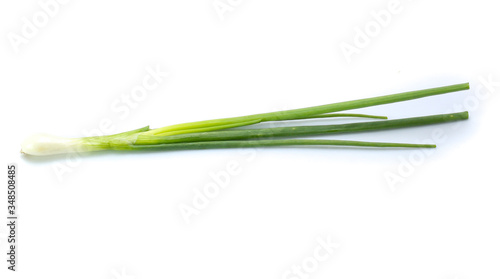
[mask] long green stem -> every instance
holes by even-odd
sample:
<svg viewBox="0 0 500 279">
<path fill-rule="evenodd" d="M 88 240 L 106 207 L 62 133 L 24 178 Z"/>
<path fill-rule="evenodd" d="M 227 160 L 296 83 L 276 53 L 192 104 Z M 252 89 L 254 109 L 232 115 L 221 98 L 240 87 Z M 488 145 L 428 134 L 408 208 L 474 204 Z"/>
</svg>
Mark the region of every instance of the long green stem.
<svg viewBox="0 0 500 279">
<path fill-rule="evenodd" d="M 218 130 L 222 130 L 232 128 L 251 125 L 254 124 L 260 123 L 260 119 L 237 123 L 233 123 L 217 125 L 204 127 L 199 127 L 181 130 L 174 130 L 166 132 L 161 133 L 161 136 L 168 136 L 182 134 L 188 134 L 206 132 Z"/>
<path fill-rule="evenodd" d="M 190 130 L 196 128 L 234 124 L 243 126 L 250 121 L 254 121 L 259 120 L 259 122 L 272 121 L 289 120 L 298 119 L 314 115 L 360 108 L 410 100 L 420 98 L 469 89 L 469 83 L 463 83 L 454 85 L 407 92 L 369 98 L 342 102 L 312 107 L 288 110 L 268 113 L 264 113 L 245 116 L 193 122 L 173 125 L 151 130 L 144 133 L 151 135 L 160 135 L 167 132 L 185 130 Z"/>
<path fill-rule="evenodd" d="M 157 136 L 169 136 L 173 135 L 186 134 L 206 132 L 212 131 L 223 130 L 231 128 L 253 125 L 262 122 L 262 119 L 249 120 L 251 121 L 234 123 L 217 125 L 202 127 L 198 127 L 186 129 L 166 131 L 156 135 Z M 334 113 L 325 114 L 315 115 L 292 119 L 290 120 L 301 120 L 323 118 L 348 117 L 368 118 L 379 119 L 387 119 L 387 116 L 381 116 L 362 114 L 335 113 Z"/>
<path fill-rule="evenodd" d="M 434 124 L 453 121 L 463 120 L 468 118 L 468 112 L 455 113 L 425 116 L 391 120 L 329 125 L 297 126 L 255 129 L 227 130 L 199 133 L 172 135 L 174 136 L 150 136 L 145 133 L 140 134 L 135 142 L 136 145 L 145 145 L 175 143 L 186 142 L 212 141 L 235 140 L 278 137 L 289 137 L 308 136 L 335 133 L 342 133 L 389 129 L 403 128 L 408 127 Z"/>
<path fill-rule="evenodd" d="M 206 149 L 233 148 L 263 147 L 276 146 L 345 146 L 368 147 L 383 147 L 406 148 L 435 148 L 436 146 L 432 144 L 420 144 L 398 143 L 372 142 L 340 140 L 322 140 L 300 139 L 283 139 L 281 140 L 245 140 L 223 141 L 191 142 L 148 145 L 132 145 L 121 148 L 115 148 L 118 150 L 179 150 Z"/>
</svg>

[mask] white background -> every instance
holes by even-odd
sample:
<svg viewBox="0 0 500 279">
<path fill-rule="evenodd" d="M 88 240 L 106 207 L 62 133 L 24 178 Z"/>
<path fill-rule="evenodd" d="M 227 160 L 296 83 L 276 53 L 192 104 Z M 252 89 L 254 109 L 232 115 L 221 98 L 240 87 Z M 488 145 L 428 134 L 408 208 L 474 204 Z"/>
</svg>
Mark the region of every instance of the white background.
<svg viewBox="0 0 500 279">
<path fill-rule="evenodd" d="M 500 22 L 494 1 L 399 1 L 384 25 L 375 22 L 374 14 L 385 14 L 391 1 L 139 1 L 74 1 L 50 6 L 49 20 L 42 1 L 3 1 L 0 5 L 0 77 L 2 136 L 2 169 L 10 162 L 18 165 L 18 273 L 9 272 L 4 259 L 0 267 L 1 278 L 336 278 L 428 278 L 455 279 L 500 277 L 500 193 L 498 175 L 499 50 L 498 29 Z M 21 140 L 38 131 L 68 137 L 83 137 L 88 131 L 119 132 L 146 126 L 158 127 L 176 123 L 302 107 L 459 83 L 470 82 L 471 90 L 413 101 L 356 110 L 396 118 L 469 110 L 471 119 L 458 123 L 379 132 L 339 135 L 330 138 L 402 142 L 436 141 L 439 147 L 431 152 L 407 149 L 276 148 L 252 150 L 223 150 L 135 153 L 106 153 L 81 157 L 31 158 L 19 154 Z M 227 166 L 236 166 L 236 174 L 229 175 L 228 185 L 187 223 L 178 207 L 192 205 L 192 201 L 213 179 L 210 173 L 227 173 Z M 170 73 L 140 100 L 132 95 L 152 68 Z M 368 26 L 372 36 L 347 58 L 340 45 L 356 46 L 355 37 Z M 320 248 L 317 238 L 336 243 L 335 250 L 318 261 L 310 257 Z M 0 258 L 6 259 L 6 225 L 0 226 Z M 6 218 L 6 186 L 1 191 L 1 215 Z M 286 272 L 305 263 L 307 271 L 298 276 Z M 341 123 L 351 119 L 320 120 L 314 123 Z M 128 96 L 136 98 L 131 108 L 121 101 Z M 215 9 L 214 4 L 231 7 L 226 12 Z M 40 26 L 25 34 L 31 21 Z M 488 89 L 482 81 L 494 82 Z"/>
</svg>

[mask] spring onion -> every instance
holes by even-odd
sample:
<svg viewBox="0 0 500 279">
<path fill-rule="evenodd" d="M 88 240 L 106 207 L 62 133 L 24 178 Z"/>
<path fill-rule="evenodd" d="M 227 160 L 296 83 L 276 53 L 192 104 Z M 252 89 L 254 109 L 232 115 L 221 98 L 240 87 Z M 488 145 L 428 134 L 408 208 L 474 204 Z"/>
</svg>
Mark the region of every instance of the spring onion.
<svg viewBox="0 0 500 279">
<path fill-rule="evenodd" d="M 21 153 L 40 156 L 78 152 L 86 152 L 106 150 L 176 150 L 199 149 L 253 147 L 276 146 L 349 146 L 411 148 L 435 148 L 434 144 L 423 144 L 334 140 L 296 138 L 300 136 L 307 136 L 401 128 L 441 123 L 468 119 L 468 112 L 462 112 L 389 120 L 384 116 L 347 113 L 336 113 L 342 111 L 398 102 L 469 89 L 469 83 L 467 83 L 414 91 L 343 102 L 311 107 L 235 117 L 193 122 L 167 126 L 156 129 L 151 129 L 147 126 L 142 128 L 118 134 L 94 137 L 72 138 L 57 137 L 44 134 L 37 135 L 27 138 L 22 144 Z M 285 127 L 263 128 L 256 128 L 251 125 L 271 121 L 290 121 L 332 117 L 356 117 L 378 119 L 374 121 L 329 125 L 289 126 Z M 239 129 L 244 126 L 249 128 Z"/>
</svg>

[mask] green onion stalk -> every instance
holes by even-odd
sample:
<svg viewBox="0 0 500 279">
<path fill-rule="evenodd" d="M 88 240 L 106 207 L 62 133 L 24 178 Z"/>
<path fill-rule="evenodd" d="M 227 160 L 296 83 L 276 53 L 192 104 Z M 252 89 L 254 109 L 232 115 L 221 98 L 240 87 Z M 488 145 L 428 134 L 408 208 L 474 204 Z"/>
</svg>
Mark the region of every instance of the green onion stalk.
<svg viewBox="0 0 500 279">
<path fill-rule="evenodd" d="M 436 148 L 434 144 L 424 144 L 356 141 L 325 139 L 306 139 L 297 137 L 304 137 L 340 133 L 345 133 L 392 129 L 435 124 L 468 119 L 468 111 L 461 112 L 388 120 L 386 116 L 348 113 L 337 113 L 342 111 L 411 100 L 469 89 L 469 83 L 452 85 L 362 99 L 303 108 L 235 117 L 192 122 L 167 126 L 151 130 L 149 126 L 118 134 L 102 136 L 77 138 L 64 138 L 43 134 L 35 135 L 26 139 L 22 144 L 21 153 L 38 156 L 80 152 L 87 152 L 107 150 L 180 150 L 226 148 L 289 146 L 343 146 L 409 148 Z M 354 117 L 376 119 L 371 121 L 331 125 L 316 125 L 294 126 L 267 128 L 256 128 L 252 125 L 264 122 L 275 121 L 291 121 L 308 119 L 329 118 L 335 117 Z"/>
</svg>

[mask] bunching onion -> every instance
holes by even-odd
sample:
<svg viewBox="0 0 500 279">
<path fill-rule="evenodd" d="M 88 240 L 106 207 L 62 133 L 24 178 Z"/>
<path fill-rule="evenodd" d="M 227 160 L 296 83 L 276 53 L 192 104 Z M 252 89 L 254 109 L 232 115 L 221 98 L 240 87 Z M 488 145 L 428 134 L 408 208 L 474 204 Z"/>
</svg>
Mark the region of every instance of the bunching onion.
<svg viewBox="0 0 500 279">
<path fill-rule="evenodd" d="M 436 148 L 434 144 L 425 144 L 357 141 L 332 139 L 308 139 L 304 137 L 330 134 L 393 129 L 434 124 L 468 119 L 468 112 L 460 112 L 390 120 L 383 116 L 337 112 L 410 100 L 469 89 L 469 83 L 453 85 L 362 99 L 310 107 L 236 117 L 192 122 L 167 126 L 151 130 L 149 126 L 123 133 L 103 136 L 76 138 L 64 138 L 43 134 L 35 135 L 26 139 L 22 144 L 21 153 L 38 156 L 80 152 L 86 152 L 108 150 L 126 151 L 131 150 L 177 150 L 200 149 L 258 147 L 287 146 L 353 146 L 383 148 Z M 330 125 L 310 125 L 267 128 L 257 128 L 252 125 L 264 122 L 277 121 L 291 121 L 307 119 L 330 118 L 333 117 L 355 117 L 376 119 L 376 121 L 361 122 Z"/>
</svg>

